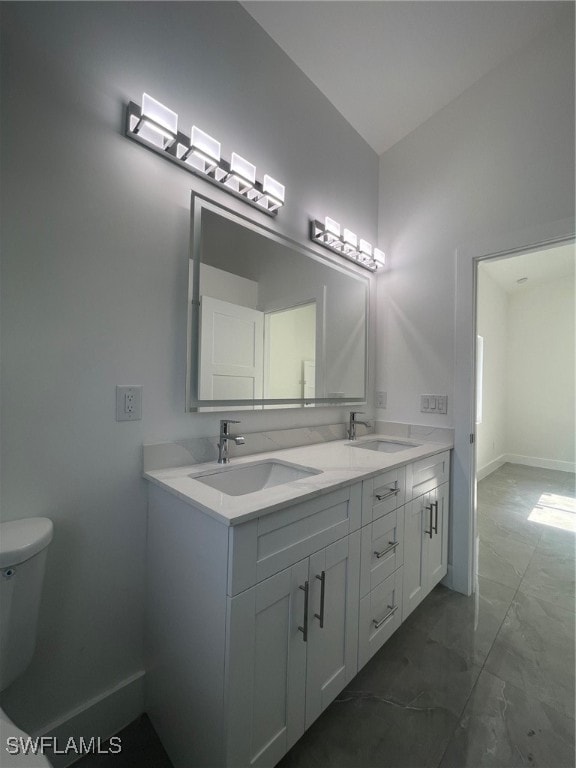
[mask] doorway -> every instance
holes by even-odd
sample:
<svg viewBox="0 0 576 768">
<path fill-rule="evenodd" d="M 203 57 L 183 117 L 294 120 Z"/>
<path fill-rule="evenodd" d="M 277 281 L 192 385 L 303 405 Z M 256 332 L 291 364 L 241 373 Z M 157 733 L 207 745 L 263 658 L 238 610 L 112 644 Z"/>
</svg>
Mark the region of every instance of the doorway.
<svg viewBox="0 0 576 768">
<path fill-rule="evenodd" d="M 475 526 L 476 522 L 475 423 L 475 377 L 476 331 L 475 327 L 476 273 L 478 263 L 489 258 L 502 258 L 532 251 L 543 251 L 556 246 L 575 243 L 574 219 L 570 218 L 524 230 L 491 236 L 462 246 L 455 250 L 456 289 L 454 358 L 455 364 L 453 408 L 454 420 L 454 445 L 452 467 L 452 486 L 449 554 L 449 569 L 445 584 L 451 588 L 464 594 L 471 594 L 474 590 L 474 577 L 477 565 L 475 546 L 477 541 Z"/>
<path fill-rule="evenodd" d="M 507 462 L 549 469 L 574 471 L 574 365 L 574 286 L 575 256 L 573 244 L 566 244 L 552 248 L 479 261 L 476 276 L 476 479 L 482 479 Z"/>
<path fill-rule="evenodd" d="M 570 484 L 574 472 L 575 310 L 575 253 L 573 244 L 564 245 L 497 258 L 480 259 L 476 264 L 475 447 L 475 482 L 477 493 L 474 523 L 478 538 L 476 576 L 499 580 L 511 587 L 517 587 L 545 527 L 575 531 L 574 498 L 558 489 Z"/>
</svg>

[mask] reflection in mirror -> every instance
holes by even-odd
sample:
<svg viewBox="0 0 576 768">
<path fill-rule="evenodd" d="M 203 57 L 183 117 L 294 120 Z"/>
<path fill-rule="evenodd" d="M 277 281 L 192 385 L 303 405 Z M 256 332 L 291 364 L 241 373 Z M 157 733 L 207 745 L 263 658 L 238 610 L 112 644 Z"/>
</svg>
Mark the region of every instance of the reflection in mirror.
<svg viewBox="0 0 576 768">
<path fill-rule="evenodd" d="M 189 334 L 188 405 L 190 410 L 252 409 L 356 403 L 365 401 L 368 278 L 340 265 L 329 263 L 316 253 L 194 194 L 192 209 L 193 214 Z"/>
</svg>

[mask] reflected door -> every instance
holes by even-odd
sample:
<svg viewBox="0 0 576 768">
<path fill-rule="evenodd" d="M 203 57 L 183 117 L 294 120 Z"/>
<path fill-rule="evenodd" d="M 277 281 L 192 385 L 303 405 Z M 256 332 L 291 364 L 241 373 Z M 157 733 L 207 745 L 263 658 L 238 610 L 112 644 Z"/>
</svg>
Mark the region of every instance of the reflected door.
<svg viewBox="0 0 576 768">
<path fill-rule="evenodd" d="M 199 392 L 199 400 L 227 400 L 244 399 L 249 400 L 262 398 L 263 364 L 263 339 L 264 315 L 259 311 L 227 302 L 207 296 L 202 296 L 200 309 Z"/>
<path fill-rule="evenodd" d="M 266 313 L 265 320 L 265 398 L 289 398 L 316 397 L 315 376 L 316 340 L 317 333 L 316 302 L 289 307 Z M 305 386 L 310 394 L 304 395 Z M 306 385 L 305 380 L 306 370 L 308 378 Z"/>
</svg>

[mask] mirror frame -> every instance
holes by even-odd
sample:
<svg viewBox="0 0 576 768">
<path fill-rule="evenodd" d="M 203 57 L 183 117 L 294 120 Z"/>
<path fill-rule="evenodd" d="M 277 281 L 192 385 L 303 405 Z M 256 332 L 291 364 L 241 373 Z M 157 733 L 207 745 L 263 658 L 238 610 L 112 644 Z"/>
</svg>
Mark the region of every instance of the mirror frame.
<svg viewBox="0 0 576 768">
<path fill-rule="evenodd" d="M 371 276 L 346 263 L 340 263 L 333 258 L 297 241 L 234 210 L 192 191 L 189 267 L 187 336 L 186 395 L 186 409 L 188 413 L 242 410 L 256 410 L 261 411 L 285 408 L 300 408 L 312 406 L 330 406 L 334 407 L 367 404 L 369 323 L 370 313 L 370 290 Z M 199 287 L 201 247 L 201 223 L 203 210 L 209 211 L 301 254 L 329 268 L 334 269 L 363 284 L 365 289 L 364 386 L 362 396 L 339 398 L 305 398 L 274 399 L 198 400 L 199 346 L 199 324 L 200 302 Z"/>
</svg>

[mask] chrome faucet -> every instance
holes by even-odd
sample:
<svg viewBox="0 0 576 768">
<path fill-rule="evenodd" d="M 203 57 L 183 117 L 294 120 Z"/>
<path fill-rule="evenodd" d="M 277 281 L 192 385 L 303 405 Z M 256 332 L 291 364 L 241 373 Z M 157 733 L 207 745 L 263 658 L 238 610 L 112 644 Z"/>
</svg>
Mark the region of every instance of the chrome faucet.
<svg viewBox="0 0 576 768">
<path fill-rule="evenodd" d="M 234 440 L 236 445 L 245 445 L 245 438 L 242 436 L 234 436 L 229 434 L 229 424 L 237 424 L 241 422 L 235 420 L 220 420 L 220 427 L 219 441 L 218 445 L 219 451 L 218 464 L 226 464 L 230 462 L 228 454 L 228 440 Z"/>
<path fill-rule="evenodd" d="M 355 415 L 365 413 L 360 411 L 350 411 L 349 424 L 348 432 L 348 436 L 350 440 L 356 440 L 356 426 L 359 424 L 364 426 L 368 428 L 371 426 L 369 422 L 357 420 Z"/>
</svg>

